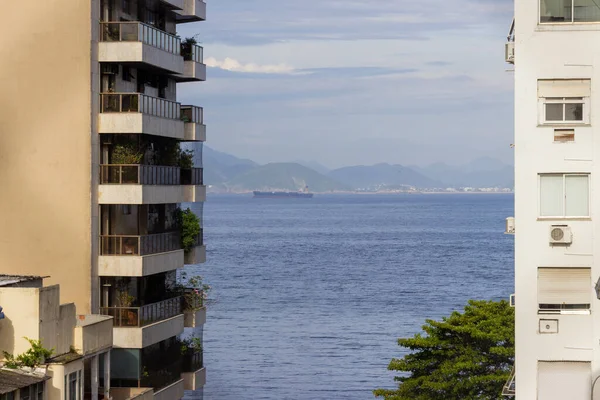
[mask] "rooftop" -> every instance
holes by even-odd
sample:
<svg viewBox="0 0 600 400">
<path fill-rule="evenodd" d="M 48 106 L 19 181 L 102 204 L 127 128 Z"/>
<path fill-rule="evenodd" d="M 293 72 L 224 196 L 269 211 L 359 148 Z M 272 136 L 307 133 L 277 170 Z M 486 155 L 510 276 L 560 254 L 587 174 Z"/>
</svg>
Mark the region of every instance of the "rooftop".
<svg viewBox="0 0 600 400">
<path fill-rule="evenodd" d="M 48 277 L 37 276 L 13 275 L 0 274 L 0 287 L 5 286 L 14 286 L 12 285 L 18 286 L 18 284 L 37 281 L 38 280 L 42 280 Z"/>
<path fill-rule="evenodd" d="M 43 373 L 37 372 L 33 372 L 31 373 L 19 370 L 14 370 L 0 369 L 0 394 L 9 393 L 22 388 L 51 379 Z"/>
</svg>

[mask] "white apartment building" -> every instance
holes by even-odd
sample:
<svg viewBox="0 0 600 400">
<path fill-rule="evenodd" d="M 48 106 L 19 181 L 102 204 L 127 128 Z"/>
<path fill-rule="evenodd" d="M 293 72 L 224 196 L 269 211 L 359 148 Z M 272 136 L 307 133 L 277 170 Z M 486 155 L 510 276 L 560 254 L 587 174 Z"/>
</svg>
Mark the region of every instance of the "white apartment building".
<svg viewBox="0 0 600 400">
<path fill-rule="evenodd" d="M 600 370 L 600 305 L 595 287 L 600 275 L 600 227 L 596 220 L 600 215 L 600 204 L 594 189 L 600 187 L 600 142 L 597 137 L 600 132 L 600 63 L 600 0 L 520 0 L 515 2 L 515 30 L 507 46 L 507 61 L 515 64 L 515 253 L 516 317 L 516 398 L 520 400 L 577 400 L 600 399 L 600 388 L 592 389 Z"/>
</svg>

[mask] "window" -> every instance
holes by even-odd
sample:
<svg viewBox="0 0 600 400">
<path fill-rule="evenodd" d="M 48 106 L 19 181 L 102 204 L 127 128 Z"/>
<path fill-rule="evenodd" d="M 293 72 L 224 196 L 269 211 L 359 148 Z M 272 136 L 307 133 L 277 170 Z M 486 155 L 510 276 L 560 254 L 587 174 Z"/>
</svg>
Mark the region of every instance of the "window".
<svg viewBox="0 0 600 400">
<path fill-rule="evenodd" d="M 37 400 L 44 400 L 44 388 L 45 382 L 41 382 L 37 384 Z"/>
<path fill-rule="evenodd" d="M 540 23 L 568 23 L 591 22 L 600 22 L 600 3 L 596 0 L 540 0 Z"/>
<path fill-rule="evenodd" d="M 589 217 L 589 174 L 542 174 L 540 177 L 540 217 L 547 217 L 566 218 L 571 217 Z"/>
<path fill-rule="evenodd" d="M 131 71 L 130 67 L 124 66 L 122 68 L 122 79 L 125 81 L 131 81 L 132 76 L 131 75 Z"/>
<path fill-rule="evenodd" d="M 19 396 L 20 400 L 31 400 L 31 387 L 26 387 L 19 390 Z"/>
<path fill-rule="evenodd" d="M 589 124 L 590 118 L 590 108 L 591 82 L 589 79 L 578 79 L 574 80 L 538 80 L 538 95 L 540 107 L 540 124 L 545 125 L 576 124 Z"/>
<path fill-rule="evenodd" d="M 573 129 L 555 129 L 554 132 L 554 142 L 574 142 L 575 132 Z"/>
<path fill-rule="evenodd" d="M 9 392 L 11 393 L 7 393 L 0 395 L 0 400 L 14 400 L 15 398 L 15 393 L 17 392 Z M 43 400 L 43 398 L 41 399 Z"/>
<path fill-rule="evenodd" d="M 591 273 L 589 268 L 538 268 L 538 300 L 540 312 L 557 313 L 579 310 L 589 310 L 591 301 L 590 293 L 592 289 L 591 278 Z"/>
<path fill-rule="evenodd" d="M 78 395 L 77 380 L 77 372 L 72 372 L 74 373 L 69 374 L 68 397 L 69 400 L 80 400 Z"/>
</svg>

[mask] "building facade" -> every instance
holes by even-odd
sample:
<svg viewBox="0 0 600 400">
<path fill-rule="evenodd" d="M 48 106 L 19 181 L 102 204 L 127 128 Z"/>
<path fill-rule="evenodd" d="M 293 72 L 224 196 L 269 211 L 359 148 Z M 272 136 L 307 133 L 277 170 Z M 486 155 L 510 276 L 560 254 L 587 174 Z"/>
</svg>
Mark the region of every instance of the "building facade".
<svg viewBox="0 0 600 400">
<path fill-rule="evenodd" d="M 513 229 L 515 235 L 516 337 L 516 398 L 525 400 L 580 399 L 600 398 L 599 387 L 592 393 L 595 380 L 600 374 L 600 314 L 594 311 L 598 306 L 597 282 L 600 275 L 600 265 L 596 265 L 595 252 L 600 226 L 593 221 L 600 213 L 600 202 L 594 200 L 594 187 L 600 184 L 600 171 L 599 167 L 600 147 L 595 145 L 595 132 L 600 125 L 600 114 L 594 111 L 595 104 L 600 101 L 600 76 L 594 67 L 600 63 L 596 39 L 600 39 L 600 8 L 597 2 L 590 0 L 528 0 L 515 2 L 515 25 L 507 46 L 507 61 L 515 63 L 515 216 Z"/>
<path fill-rule="evenodd" d="M 3 5 L 4 15 L 15 16 L 0 30 L 0 82 L 4 85 L 6 98 L 0 109 L 0 181 L 5 189 L 0 195 L 0 269 L 5 273 L 50 275 L 49 284 L 61 284 L 61 302 L 74 302 L 81 313 L 114 316 L 114 346 L 111 379 L 113 388 L 153 388 L 153 398 L 173 400 L 182 397 L 185 389 L 196 390 L 205 382 L 200 346 L 191 354 L 182 354 L 180 336 L 186 327 L 200 329 L 206 317 L 201 297 L 177 284 L 176 272 L 185 265 L 205 262 L 202 228 L 191 244 L 183 238 L 181 203 L 202 203 L 206 196 L 200 150 L 206 134 L 202 107 L 177 103 L 177 86 L 182 83 L 206 80 L 203 50 L 193 38 L 183 39 L 177 36 L 177 25 L 206 20 L 206 4 L 200 0 L 50 0 L 41 2 Z M 194 143 L 195 153 L 185 150 L 188 143 Z M 201 222 L 201 206 L 194 208 Z"/>
</svg>

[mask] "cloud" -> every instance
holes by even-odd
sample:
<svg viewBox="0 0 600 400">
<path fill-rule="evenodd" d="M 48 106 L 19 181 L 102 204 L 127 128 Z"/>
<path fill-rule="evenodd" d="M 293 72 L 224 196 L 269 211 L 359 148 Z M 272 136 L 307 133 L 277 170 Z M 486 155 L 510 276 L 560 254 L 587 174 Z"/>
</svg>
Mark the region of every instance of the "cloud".
<svg viewBox="0 0 600 400">
<path fill-rule="evenodd" d="M 294 72 L 294 68 L 284 63 L 273 65 L 262 65 L 251 63 L 244 64 L 235 59 L 227 57 L 222 62 L 212 57 L 210 57 L 205 60 L 206 66 L 233 72 L 267 74 L 290 74 Z"/>
</svg>

